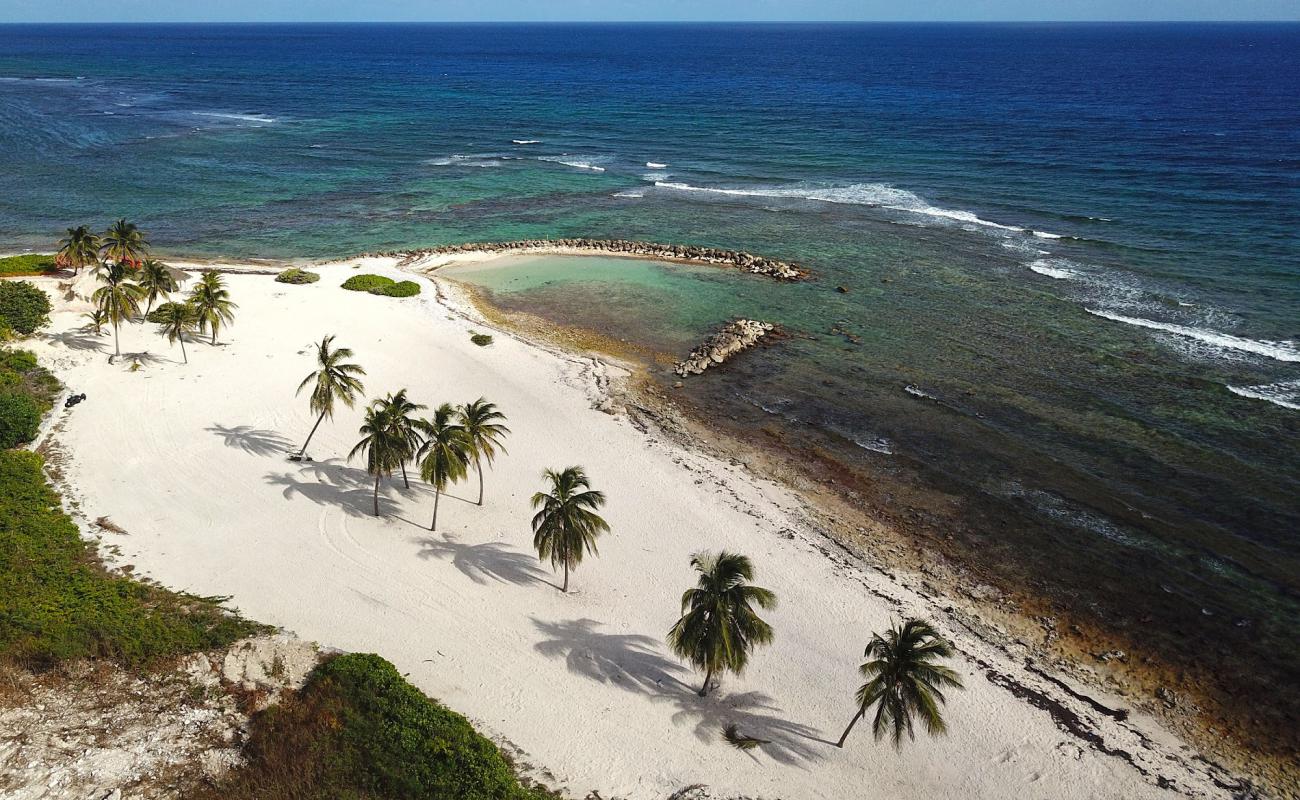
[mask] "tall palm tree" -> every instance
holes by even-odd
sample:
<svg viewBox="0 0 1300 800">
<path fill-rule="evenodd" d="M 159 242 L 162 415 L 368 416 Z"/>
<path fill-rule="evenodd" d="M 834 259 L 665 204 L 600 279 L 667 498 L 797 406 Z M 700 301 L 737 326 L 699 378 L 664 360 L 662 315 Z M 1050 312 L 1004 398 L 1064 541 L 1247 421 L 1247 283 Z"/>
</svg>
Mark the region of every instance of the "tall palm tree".
<svg viewBox="0 0 1300 800">
<path fill-rule="evenodd" d="M 430 531 L 436 530 L 436 526 L 440 496 L 447 486 L 464 478 L 470 461 L 469 444 L 463 428 L 454 422 L 456 411 L 452 405 L 445 402 L 435 409 L 433 418 L 417 420 L 413 424 L 425 439 L 417 454 L 417 458 L 421 460 L 421 478 L 435 487 L 435 505 Z"/>
<path fill-rule="evenodd" d="M 470 444 L 470 452 L 479 482 L 478 506 L 483 506 L 483 462 L 491 464 L 499 451 L 506 452 L 500 440 L 511 431 L 503 423 L 506 418 L 493 404 L 481 397 L 460 407 L 458 415 L 460 424 L 464 429 Z"/>
<path fill-rule="evenodd" d="M 189 302 L 194 306 L 198 319 L 198 329 L 201 333 L 211 326 L 211 344 L 216 344 L 219 329 L 222 324 L 229 324 L 233 322 L 233 309 L 239 307 L 230 300 L 230 296 L 219 273 L 213 270 L 204 271 L 191 291 Z"/>
<path fill-rule="evenodd" d="M 901 747 L 903 733 L 914 740 L 913 717 L 919 717 L 929 734 L 940 735 L 947 731 L 939 706 L 945 702 L 942 687 L 962 688 L 962 682 L 951 668 L 934 663 L 936 659 L 952 657 L 953 649 L 927 622 L 910 618 L 900 626 L 891 628 L 884 636 L 875 633 L 863 653 L 868 660 L 858 670 L 867 681 L 856 692 L 857 711 L 836 745 L 842 747 L 852 729 L 874 703 L 877 707 L 873 720 L 874 737 L 879 740 L 888 732 L 896 748 Z"/>
<path fill-rule="evenodd" d="M 147 302 L 145 311 L 146 317 L 159 296 L 167 297 L 179 287 L 171 271 L 166 265 L 153 259 L 147 259 L 143 262 L 136 279 L 137 283 L 145 290 Z"/>
<path fill-rule="evenodd" d="M 405 488 L 410 488 L 406 470 L 406 462 L 414 458 L 422 443 L 422 438 L 417 430 L 416 421 L 411 417 L 414 412 L 425 409 L 426 406 L 412 402 L 406 397 L 406 389 L 404 388 L 395 393 L 391 393 L 385 397 L 375 401 L 376 405 L 386 414 L 393 431 L 404 444 L 404 452 L 401 461 L 401 471 Z"/>
<path fill-rule="evenodd" d="M 540 509 L 533 518 L 534 544 L 540 559 L 549 559 L 553 567 L 563 566 L 564 576 L 561 591 L 567 592 L 570 569 L 581 563 L 584 553 L 598 554 L 596 541 L 600 534 L 610 531 L 610 525 L 595 512 L 605 503 L 605 495 L 600 491 L 590 489 L 590 481 L 581 466 L 571 466 L 559 472 L 547 469 L 542 476 L 550 485 L 550 492 L 536 492 L 531 499 L 532 508 Z"/>
<path fill-rule="evenodd" d="M 75 228 L 68 228 L 66 237 L 59 242 L 60 247 L 56 255 L 56 265 L 63 267 L 73 267 L 75 273 L 79 273 L 80 269 L 91 264 L 98 264 L 98 254 L 101 244 L 99 236 L 91 232 L 88 226 L 83 225 Z"/>
<path fill-rule="evenodd" d="M 348 454 L 349 461 L 360 452 L 365 454 L 367 472 L 374 476 L 374 515 L 379 516 L 378 494 L 381 480 L 384 476 L 390 475 L 397 466 L 402 451 L 403 443 L 395 438 L 391 426 L 384 413 L 372 403 L 365 411 L 365 419 L 359 430 L 363 437 Z"/>
<path fill-rule="evenodd" d="M 758 616 L 754 608 L 771 609 L 776 605 L 776 596 L 769 590 L 751 585 L 753 570 L 750 560 L 744 555 L 723 551 L 718 554 L 698 553 L 692 556 L 691 564 L 699 573 L 697 586 L 686 591 L 681 600 L 683 615 L 668 633 L 668 642 L 675 653 L 698 669 L 706 670 L 704 681 L 698 695 L 706 696 L 714 673 L 729 670 L 740 675 L 746 666 L 750 649 L 755 645 L 771 643 L 774 634 L 771 627 Z"/>
<path fill-rule="evenodd" d="M 197 317 L 192 306 L 186 303 L 172 303 L 164 307 L 160 307 L 162 321 L 159 328 L 159 332 L 167 337 L 170 344 L 179 341 L 182 351 L 184 363 L 188 363 L 184 340 L 185 335 L 192 334 L 195 328 Z"/>
<path fill-rule="evenodd" d="M 346 347 L 333 348 L 334 335 L 328 335 L 315 345 L 317 368 L 307 375 L 299 385 L 296 395 L 301 393 L 309 384 L 315 383 L 309 399 L 310 410 L 319 416 L 298 455 L 303 458 L 312 437 L 326 417 L 332 418 L 336 402 L 341 402 L 349 408 L 354 407 L 356 400 L 364 391 L 364 385 L 358 376 L 365 375 L 365 370 L 360 365 L 343 361 L 353 356 L 353 351 Z"/>
<path fill-rule="evenodd" d="M 115 356 L 120 356 L 118 333 L 120 323 L 131 319 L 140 313 L 139 303 L 145 293 L 140 287 L 131 281 L 124 266 L 114 263 L 100 277 L 100 281 L 104 284 L 93 293 L 92 300 L 113 328 L 115 345 Z"/>
<path fill-rule="evenodd" d="M 143 232 L 133 223 L 129 223 L 124 219 L 119 219 L 102 236 L 100 247 L 100 254 L 103 259 L 132 269 L 137 268 L 148 254 L 149 244 Z"/>
</svg>

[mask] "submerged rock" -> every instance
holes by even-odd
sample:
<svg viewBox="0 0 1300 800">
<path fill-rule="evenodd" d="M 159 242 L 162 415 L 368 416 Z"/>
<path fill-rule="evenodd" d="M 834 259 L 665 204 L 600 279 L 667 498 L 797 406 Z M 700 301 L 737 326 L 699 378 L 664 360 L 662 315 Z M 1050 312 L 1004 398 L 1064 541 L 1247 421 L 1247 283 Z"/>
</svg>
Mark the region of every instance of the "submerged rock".
<svg viewBox="0 0 1300 800">
<path fill-rule="evenodd" d="M 763 337 L 775 329 L 775 324 L 745 319 L 738 319 L 726 324 L 717 332 L 712 335 L 699 347 L 693 350 L 687 358 L 675 365 L 674 370 L 681 377 L 701 374 L 711 366 L 722 363 L 737 354 L 753 346 Z"/>
</svg>

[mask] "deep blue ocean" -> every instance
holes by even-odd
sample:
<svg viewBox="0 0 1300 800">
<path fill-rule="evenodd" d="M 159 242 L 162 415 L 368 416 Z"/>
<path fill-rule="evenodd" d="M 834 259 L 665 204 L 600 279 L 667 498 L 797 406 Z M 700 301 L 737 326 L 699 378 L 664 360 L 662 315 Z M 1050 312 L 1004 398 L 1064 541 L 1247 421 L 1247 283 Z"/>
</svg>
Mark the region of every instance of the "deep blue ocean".
<svg viewBox="0 0 1300 800">
<path fill-rule="evenodd" d="M 789 287 L 720 271 L 633 269 L 621 276 L 554 270 L 488 286 L 496 302 L 680 355 L 717 323 L 737 313 L 784 323 L 792 338 L 693 382 L 678 395 L 743 435 L 765 430 L 790 458 L 833 462 L 863 510 L 947 533 L 923 541 L 998 580 L 1026 583 L 1101 624 L 1216 665 L 1252 658 L 1297 681 L 1294 636 L 1300 560 L 1300 24 L 881 25 L 530 25 L 0 26 L 0 251 L 50 248 L 66 227 L 127 217 L 140 224 L 163 255 L 316 258 L 471 240 L 553 236 L 630 237 L 741 248 L 807 264 L 819 279 Z M 1168 622 L 1155 637 L 1142 628 L 1152 617 Z"/>
</svg>

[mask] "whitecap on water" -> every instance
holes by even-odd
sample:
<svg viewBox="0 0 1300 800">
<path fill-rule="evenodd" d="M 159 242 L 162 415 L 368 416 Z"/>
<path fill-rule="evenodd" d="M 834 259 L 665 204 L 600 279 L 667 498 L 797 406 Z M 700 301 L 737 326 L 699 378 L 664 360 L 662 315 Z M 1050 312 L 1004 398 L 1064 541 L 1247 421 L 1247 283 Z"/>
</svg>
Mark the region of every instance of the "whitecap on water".
<svg viewBox="0 0 1300 800">
<path fill-rule="evenodd" d="M 1211 330 L 1141 318 L 1127 316 L 1093 308 L 1084 308 L 1088 313 L 1113 321 L 1164 332 L 1192 339 L 1224 350 L 1250 353 L 1285 362 L 1300 362 L 1300 351 L 1295 342 L 1285 341 L 1264 341 L 1235 336 Z"/>
<path fill-rule="evenodd" d="M 1228 390 L 1239 396 L 1252 399 L 1265 401 L 1287 409 L 1300 411 L 1300 379 L 1253 386 L 1227 386 Z"/>
</svg>

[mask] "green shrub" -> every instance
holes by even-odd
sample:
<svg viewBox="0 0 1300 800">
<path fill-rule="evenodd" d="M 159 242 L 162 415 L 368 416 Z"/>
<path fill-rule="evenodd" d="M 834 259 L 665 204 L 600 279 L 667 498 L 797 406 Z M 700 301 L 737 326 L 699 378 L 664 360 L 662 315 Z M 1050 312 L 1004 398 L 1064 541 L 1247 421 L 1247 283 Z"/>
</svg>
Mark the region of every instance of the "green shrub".
<svg viewBox="0 0 1300 800">
<path fill-rule="evenodd" d="M 0 280 L 0 321 L 17 333 L 24 336 L 31 335 L 34 331 L 47 323 L 51 307 L 48 296 L 40 288 L 28 281 L 16 281 Z"/>
<path fill-rule="evenodd" d="M 186 305 L 185 303 L 170 301 L 158 305 L 154 308 L 145 316 L 145 320 L 150 323 L 160 324 L 166 321 L 167 311 L 173 307 Z"/>
<path fill-rule="evenodd" d="M 59 382 L 47 371 L 39 366 L 33 353 L 19 350 L 0 350 L 0 447 L 8 448 L 31 441 L 39 428 L 41 418 L 50 408 L 59 389 Z"/>
<path fill-rule="evenodd" d="M 40 455 L 26 451 L 0 451 L 0 599 L 0 658 L 31 666 L 47 666 L 64 660 L 95 656 L 108 657 L 127 664 L 142 664 L 166 657 L 223 646 L 263 628 L 223 611 L 219 598 L 206 598 L 173 592 L 108 572 L 98 558 L 93 545 L 82 538 L 74 522 L 60 509 L 58 497 L 45 482 Z"/>
<path fill-rule="evenodd" d="M 342 288 L 354 291 L 363 291 L 368 292 L 374 289 L 394 285 L 395 281 L 387 277 L 371 274 L 359 274 L 349 278 L 342 284 Z"/>
<path fill-rule="evenodd" d="M 319 274 L 298 268 L 289 268 L 278 274 L 275 279 L 278 282 L 296 285 L 307 284 L 317 282 L 320 278 Z"/>
<path fill-rule="evenodd" d="M 210 795 L 228 800 L 290 796 L 307 800 L 341 798 L 375 800 L 540 800 L 545 794 L 522 787 L 505 758 L 492 742 L 478 734 L 465 718 L 430 699 L 404 680 L 392 664 L 374 654 L 347 654 L 319 664 L 297 696 L 257 717 L 245 754 L 249 763 Z"/>
<path fill-rule="evenodd" d="M 5 257 L 0 257 L 0 275 L 28 275 L 48 273 L 57 270 L 54 256 L 49 254 L 25 254 Z"/>
<path fill-rule="evenodd" d="M 401 281 L 388 285 L 380 286 L 370 289 L 368 293 L 379 295 L 394 297 L 408 297 L 418 295 L 421 290 L 419 284 L 412 281 Z"/>
<path fill-rule="evenodd" d="M 493 337 L 489 334 L 473 332 L 470 337 L 471 342 L 481 347 L 485 347 L 493 343 Z"/>
<path fill-rule="evenodd" d="M 0 388 L 0 448 L 10 448 L 32 441 L 37 435 L 41 422 L 43 412 L 31 395 L 21 389 Z"/>
</svg>

